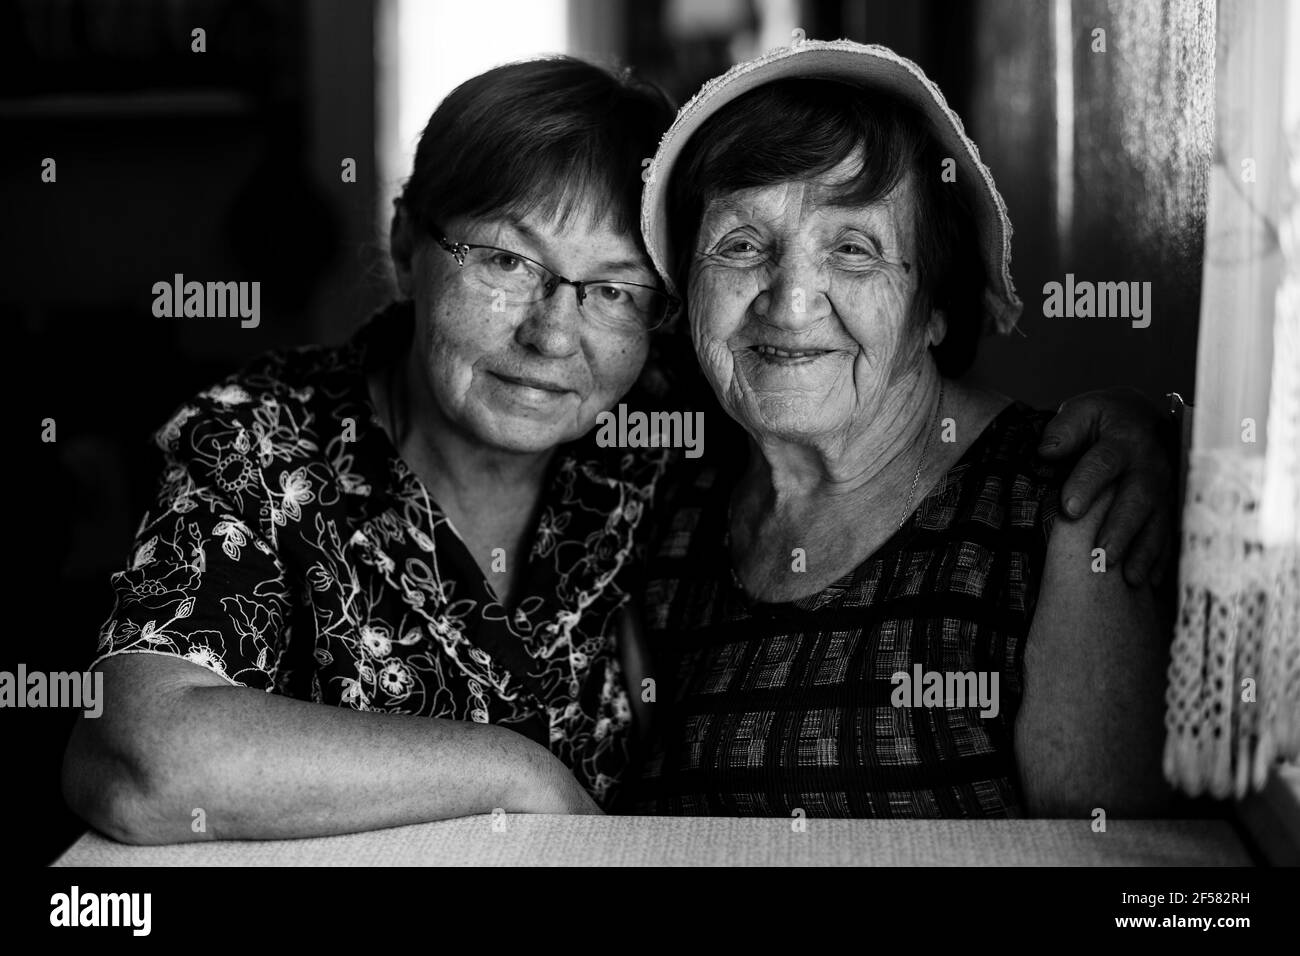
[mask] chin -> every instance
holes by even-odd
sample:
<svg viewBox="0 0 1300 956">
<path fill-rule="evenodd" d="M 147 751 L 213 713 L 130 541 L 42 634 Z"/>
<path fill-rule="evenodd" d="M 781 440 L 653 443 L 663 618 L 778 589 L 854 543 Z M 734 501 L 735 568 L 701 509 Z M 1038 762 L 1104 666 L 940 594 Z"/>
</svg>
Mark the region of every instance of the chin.
<svg viewBox="0 0 1300 956">
<path fill-rule="evenodd" d="M 549 422 L 518 416 L 497 416 L 474 431 L 476 436 L 486 445 L 502 451 L 524 454 L 540 454 L 551 450 L 559 445 L 579 437 L 582 433 L 566 422 Z"/>
<path fill-rule="evenodd" d="M 825 403 L 804 395 L 778 397 L 769 395 L 750 399 L 741 420 L 749 430 L 761 435 L 793 441 L 810 440 L 831 430 L 825 420 Z"/>
</svg>

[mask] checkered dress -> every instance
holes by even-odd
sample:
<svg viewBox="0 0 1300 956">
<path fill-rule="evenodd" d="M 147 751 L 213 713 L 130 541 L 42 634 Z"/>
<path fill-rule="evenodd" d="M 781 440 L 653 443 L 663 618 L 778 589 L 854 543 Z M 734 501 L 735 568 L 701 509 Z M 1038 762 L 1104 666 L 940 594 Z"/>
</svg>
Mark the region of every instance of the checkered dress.
<svg viewBox="0 0 1300 956">
<path fill-rule="evenodd" d="M 813 596 L 778 605 L 751 601 L 736 584 L 725 541 L 728 496 L 736 472 L 706 467 L 678 486 L 660 538 L 651 553 L 648 618 L 658 674 L 662 740 L 648 762 L 634 810 L 672 814 L 857 817 L 1009 817 L 1024 812 L 1011 735 L 1023 689 L 1023 657 L 1059 493 L 1057 473 L 1034 452 L 1048 414 L 1014 403 L 1002 411 L 891 539 L 850 574 Z M 977 700 L 962 706 L 894 706 L 896 672 L 913 673 L 918 662 L 926 672 L 998 672 L 999 712 L 982 718 Z"/>
</svg>

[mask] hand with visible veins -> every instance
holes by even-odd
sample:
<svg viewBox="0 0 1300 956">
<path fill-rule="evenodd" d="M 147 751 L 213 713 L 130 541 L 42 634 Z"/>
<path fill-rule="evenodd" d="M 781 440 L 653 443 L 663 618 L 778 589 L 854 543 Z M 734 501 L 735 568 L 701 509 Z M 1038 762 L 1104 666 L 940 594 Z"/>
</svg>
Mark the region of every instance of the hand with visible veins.
<svg viewBox="0 0 1300 956">
<path fill-rule="evenodd" d="M 1066 400 L 1044 430 L 1038 453 L 1055 461 L 1080 455 L 1062 488 L 1061 503 L 1065 514 L 1073 519 L 1085 514 L 1105 490 L 1113 486 L 1117 494 L 1097 534 L 1096 546 L 1105 550 L 1107 564 L 1121 563 L 1126 581 L 1135 586 L 1150 580 L 1158 586 L 1163 581 L 1173 550 L 1174 468 L 1161 434 L 1161 417 L 1150 402 L 1133 389 L 1113 388 L 1086 393 Z"/>
</svg>

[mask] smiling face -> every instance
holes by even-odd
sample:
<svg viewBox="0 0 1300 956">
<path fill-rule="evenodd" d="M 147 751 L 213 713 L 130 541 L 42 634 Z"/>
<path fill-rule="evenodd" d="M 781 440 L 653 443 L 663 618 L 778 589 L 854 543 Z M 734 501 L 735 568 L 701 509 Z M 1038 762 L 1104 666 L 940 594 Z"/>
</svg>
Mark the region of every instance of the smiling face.
<svg viewBox="0 0 1300 956">
<path fill-rule="evenodd" d="M 560 284 L 550 297 L 531 304 L 512 304 L 471 280 L 455 258 L 426 235 L 408 243 L 394 242 L 399 289 L 414 300 L 417 321 L 413 347 L 420 374 L 413 387 L 423 393 L 416 402 L 461 435 L 496 450 L 537 454 L 579 437 L 594 426 L 596 415 L 614 404 L 635 383 L 648 351 L 648 333 L 613 330 L 594 323 L 579 308 L 574 287 Z M 561 221 L 535 216 L 455 217 L 441 224 L 452 242 L 495 246 L 527 256 L 568 277 L 610 279 L 656 284 L 656 279 L 631 236 L 582 212 Z M 520 268 L 520 263 L 499 259 L 502 268 Z"/>
<path fill-rule="evenodd" d="M 885 405 L 894 386 L 928 360 L 927 346 L 943 337 L 942 315 L 919 315 L 913 178 L 908 173 L 888 195 L 864 206 L 834 205 L 835 191 L 859 172 L 861 159 L 854 154 L 821 176 L 732 192 L 706 201 L 689 274 L 689 313 L 697 357 L 725 409 L 756 437 L 819 444 L 846 440 L 865 429 Z"/>
</svg>

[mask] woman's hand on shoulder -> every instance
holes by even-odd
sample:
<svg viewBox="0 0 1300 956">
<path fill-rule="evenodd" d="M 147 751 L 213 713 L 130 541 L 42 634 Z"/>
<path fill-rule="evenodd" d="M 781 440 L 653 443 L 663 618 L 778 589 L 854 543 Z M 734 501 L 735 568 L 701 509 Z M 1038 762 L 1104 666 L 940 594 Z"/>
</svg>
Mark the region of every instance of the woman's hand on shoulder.
<svg viewBox="0 0 1300 956">
<path fill-rule="evenodd" d="M 1048 459 L 1066 459 L 1081 454 L 1061 490 L 1061 504 L 1067 516 L 1077 519 L 1099 504 L 1098 499 L 1108 488 L 1114 491 L 1113 503 L 1106 509 L 1094 542 L 1105 551 L 1108 560 L 1122 565 L 1124 577 L 1132 586 L 1162 579 L 1172 553 L 1174 470 L 1161 430 L 1162 417 L 1147 399 L 1133 389 L 1113 388 L 1081 394 L 1066 400 L 1044 430 L 1038 452 Z"/>
</svg>

